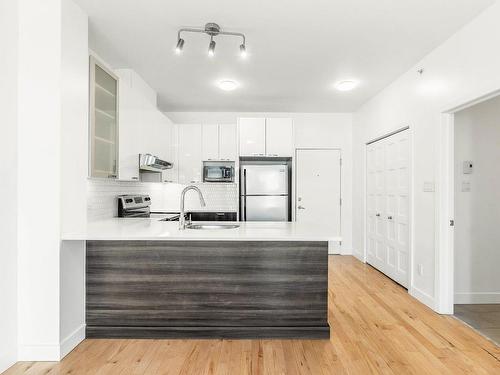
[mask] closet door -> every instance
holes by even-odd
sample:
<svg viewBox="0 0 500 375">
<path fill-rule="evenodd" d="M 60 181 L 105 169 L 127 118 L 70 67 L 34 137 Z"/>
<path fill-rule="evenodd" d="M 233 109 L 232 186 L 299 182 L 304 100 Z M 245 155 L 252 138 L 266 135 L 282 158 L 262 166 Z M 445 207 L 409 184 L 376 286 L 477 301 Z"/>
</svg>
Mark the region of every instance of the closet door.
<svg viewBox="0 0 500 375">
<path fill-rule="evenodd" d="M 385 269 L 386 251 L 386 215 L 385 211 L 386 203 L 386 187 L 385 164 L 385 141 L 381 140 L 368 146 L 367 155 L 367 183 L 368 187 L 367 191 L 368 235 L 368 262 L 380 270 Z"/>
<path fill-rule="evenodd" d="M 406 130 L 371 144 L 367 146 L 367 261 L 372 265 L 402 285 L 408 288 L 409 280 L 409 148 L 408 130 Z"/>
<path fill-rule="evenodd" d="M 409 281 L 409 175 L 409 131 L 405 131 L 396 134 L 387 139 L 386 146 L 386 178 L 387 182 L 386 197 L 386 213 L 387 227 L 386 244 L 388 275 L 403 286 L 408 287 Z"/>
</svg>

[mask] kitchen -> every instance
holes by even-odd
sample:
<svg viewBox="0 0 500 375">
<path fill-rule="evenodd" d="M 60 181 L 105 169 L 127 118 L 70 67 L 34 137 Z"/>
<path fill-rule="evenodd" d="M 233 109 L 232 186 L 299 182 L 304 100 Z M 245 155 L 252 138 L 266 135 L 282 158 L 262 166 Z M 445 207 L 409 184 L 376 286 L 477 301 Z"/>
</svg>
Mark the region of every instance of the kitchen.
<svg viewBox="0 0 500 375">
<path fill-rule="evenodd" d="M 486 374 L 498 371 L 497 346 L 450 315 L 454 312 L 446 234 L 450 232 L 445 157 L 449 120 L 456 109 L 496 92 L 500 86 L 495 74 L 500 54 L 476 40 L 497 41 L 500 6 L 491 0 L 413 4 L 360 2 L 267 3 L 257 4 L 224 1 L 179 3 L 77 0 L 5 0 L 0 7 L 1 40 L 6 59 L 2 59 L 0 92 L 6 126 L 1 140 L 4 211 L 0 215 L 2 246 L 0 257 L 0 371 L 8 375 L 23 373 L 310 373 L 418 373 L 423 367 L 430 373 L 462 373 L 479 366 Z"/>
</svg>

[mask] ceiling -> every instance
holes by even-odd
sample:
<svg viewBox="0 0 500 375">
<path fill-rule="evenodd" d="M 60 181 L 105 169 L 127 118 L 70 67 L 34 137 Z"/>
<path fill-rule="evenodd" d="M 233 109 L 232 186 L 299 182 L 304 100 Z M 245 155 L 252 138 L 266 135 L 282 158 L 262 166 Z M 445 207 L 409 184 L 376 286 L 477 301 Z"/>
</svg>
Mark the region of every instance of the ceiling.
<svg viewBox="0 0 500 375">
<path fill-rule="evenodd" d="M 114 68 L 133 68 L 158 92 L 160 108 L 165 111 L 331 112 L 351 112 L 377 93 L 491 4 L 494 0 L 238 0 L 188 0 L 176 1 L 154 0 L 76 0 L 90 17 L 90 46 Z M 206 22 L 216 22 L 225 30 L 246 33 L 248 57 L 244 61 L 238 56 L 240 39 L 222 36 L 217 38 L 216 57 L 207 57 L 208 36 L 201 34 L 185 34 L 184 52 L 179 56 L 174 53 L 178 27 L 202 27 Z M 334 82 L 352 78 L 359 80 L 359 88 L 348 92 L 339 92 L 333 88 Z M 220 80 L 229 78 L 239 81 L 240 87 L 236 91 L 224 92 L 215 85 Z"/>
</svg>

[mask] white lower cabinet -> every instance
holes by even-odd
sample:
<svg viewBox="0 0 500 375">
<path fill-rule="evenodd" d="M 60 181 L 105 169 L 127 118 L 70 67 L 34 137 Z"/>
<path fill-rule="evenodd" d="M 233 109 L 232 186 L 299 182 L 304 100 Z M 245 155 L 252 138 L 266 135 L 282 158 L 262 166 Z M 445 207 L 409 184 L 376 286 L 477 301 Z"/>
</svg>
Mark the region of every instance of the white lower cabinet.
<svg viewBox="0 0 500 375">
<path fill-rule="evenodd" d="M 202 182 L 202 128 L 200 124 L 183 124 L 178 126 L 179 139 L 178 158 L 178 167 L 179 183 L 183 184 L 196 183 Z"/>
</svg>

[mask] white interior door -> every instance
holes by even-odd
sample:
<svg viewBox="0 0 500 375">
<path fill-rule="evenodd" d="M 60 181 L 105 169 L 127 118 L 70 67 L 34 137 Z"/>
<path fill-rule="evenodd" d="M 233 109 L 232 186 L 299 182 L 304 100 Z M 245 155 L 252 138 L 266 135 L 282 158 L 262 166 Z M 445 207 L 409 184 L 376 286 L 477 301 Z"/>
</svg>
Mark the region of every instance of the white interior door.
<svg viewBox="0 0 500 375">
<path fill-rule="evenodd" d="M 327 223 L 331 228 L 331 237 L 340 236 L 341 230 L 340 222 L 341 214 L 341 154 L 340 150 L 330 149 L 298 149 L 296 161 L 296 221 L 318 223 L 319 221 Z"/>
<path fill-rule="evenodd" d="M 367 261 L 375 267 L 402 285 L 408 288 L 409 280 L 409 146 L 409 131 L 406 130 L 373 143 L 367 146 Z"/>
</svg>

